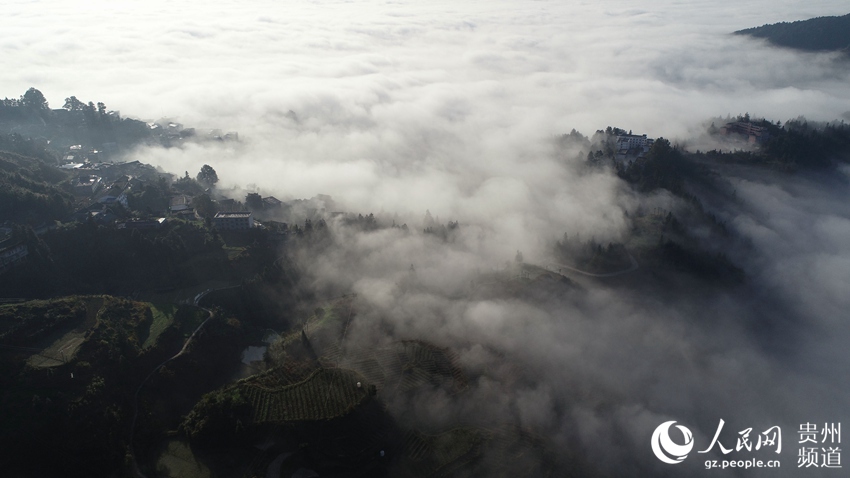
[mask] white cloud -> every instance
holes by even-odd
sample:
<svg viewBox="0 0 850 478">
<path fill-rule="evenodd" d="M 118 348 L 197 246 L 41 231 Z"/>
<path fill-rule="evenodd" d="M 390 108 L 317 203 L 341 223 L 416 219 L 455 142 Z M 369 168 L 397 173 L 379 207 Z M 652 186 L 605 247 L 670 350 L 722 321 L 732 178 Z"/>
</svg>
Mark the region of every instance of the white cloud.
<svg viewBox="0 0 850 478">
<path fill-rule="evenodd" d="M 585 444 L 602 443 L 596 452 L 643 462 L 651 457 L 640 433 L 671 413 L 694 419 L 704 431 L 726 413 L 743 421 L 835 419 L 818 412 L 847 409 L 846 387 L 829 373 L 848 370 L 845 349 L 848 271 L 846 186 L 789 185 L 765 176 L 736 181 L 743 210 L 729 213 L 730 225 L 754 242 L 757 252 L 747 262 L 754 292 L 752 296 L 665 298 L 644 297 L 603 285 L 540 304 L 489 298 L 456 300 L 476 269 L 503 263 L 520 247 L 529 260 L 544 253 L 544 241 L 568 230 L 615 239 L 626 232 L 634 197 L 610 171 L 580 175 L 575 164 L 553 157 L 545 139 L 575 128 L 588 135 L 610 124 L 655 136 L 688 137 L 706 117 L 747 112 L 782 120 L 800 115 L 829 121 L 850 110 L 850 73 L 830 56 L 779 50 L 729 32 L 766 23 L 846 13 L 846 1 L 699 1 L 695 2 L 439 1 L 412 2 L 161 2 L 20 2 L 4 6 L 6 18 L 0 38 L 0 82 L 6 95 L 16 95 L 35 85 L 56 108 L 71 94 L 145 119 L 174 116 L 188 126 L 238 130 L 245 143 L 231 151 L 202 146 L 138 152 L 138 158 L 179 173 L 213 163 L 224 185 L 254 184 L 277 197 L 307 197 L 326 192 L 355 212 L 398 212 L 417 230 L 424 211 L 465 224 L 452 247 L 392 231 L 349 237 L 341 248 L 310 262 L 316 288 L 356 290 L 377 319 L 351 329 L 351 341 L 386 340 L 375 324 L 386 319 L 400 337 L 428 336 L 456 347 L 470 369 L 493 367 L 499 362 L 490 346 L 508 351 L 519 363 L 530 364 L 528 383 L 514 394 L 488 377 L 473 387 L 471 400 L 456 406 L 472 415 L 478 406 L 495 414 L 517 413 L 520 422 L 539 426 L 560 418 L 563 431 L 577 424 Z M 776 329 L 754 335 L 764 315 L 783 319 L 771 324 L 800 333 L 799 344 Z M 403 294 L 398 291 L 412 261 L 424 290 Z M 797 364 L 775 355 L 797 346 L 811 348 L 815 361 L 796 349 Z M 564 396 L 583 404 L 575 410 L 555 412 Z M 618 400 L 612 411 L 583 408 L 608 402 Z M 624 450 L 607 450 L 625 432 Z M 821 393 L 806 402 L 805 389 Z M 298 124 L 285 115 L 290 109 L 298 114 Z M 669 196 L 651 199 L 668 207 Z"/>
</svg>

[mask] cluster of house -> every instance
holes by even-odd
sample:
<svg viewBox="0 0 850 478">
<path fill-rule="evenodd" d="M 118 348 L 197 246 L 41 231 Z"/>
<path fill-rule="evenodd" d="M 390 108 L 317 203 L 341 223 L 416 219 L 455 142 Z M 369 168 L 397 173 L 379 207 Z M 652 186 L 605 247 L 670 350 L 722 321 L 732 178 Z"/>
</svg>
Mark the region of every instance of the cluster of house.
<svg viewBox="0 0 850 478">
<path fill-rule="evenodd" d="M 160 175 L 153 166 L 136 161 L 118 164 L 103 161 L 103 152 L 78 145 L 72 145 L 67 149 L 59 168 L 80 171 L 73 185 L 73 192 L 81 201 L 88 204 L 75 212 L 70 219 L 80 221 L 93 219 L 96 223 L 130 229 L 157 229 L 166 222 L 166 218 L 121 220 L 108 206 L 117 203 L 129 210 L 128 194 L 135 190 L 141 190 L 146 182 L 159 180 Z M 253 212 L 242 211 L 240 203 L 232 199 L 223 199 L 217 202 L 220 211 L 213 219 L 213 226 L 221 230 L 243 230 L 256 227 Z M 192 204 L 193 197 L 183 194 L 175 194 L 169 198 L 168 210 L 162 212 L 171 217 L 193 220 L 198 218 Z M 155 122 L 147 125 L 168 139 L 185 138 L 196 135 L 193 128 L 185 128 L 180 123 L 168 121 Z M 211 130 L 205 135 L 207 140 L 238 141 L 238 133 L 232 132 L 222 134 L 221 130 Z M 262 197 L 263 208 L 270 209 L 280 207 L 283 202 L 273 197 Z M 104 150 L 115 146 L 104 145 Z"/>
<path fill-rule="evenodd" d="M 218 212 L 213 219 L 213 224 L 216 229 L 221 230 L 247 230 L 256 227 L 252 211 L 241 211 L 239 212 Z M 116 224 L 118 229 L 136 229 L 141 230 L 161 228 L 167 220 L 166 216 L 161 218 L 147 219 L 133 218 Z"/>
<path fill-rule="evenodd" d="M 236 230 L 249 229 L 255 227 L 253 213 L 249 211 L 235 211 L 238 203 L 232 199 L 219 200 L 219 207 L 225 211 L 216 213 L 213 219 L 213 226 L 220 230 Z M 176 195 L 171 197 L 170 201 L 169 212 L 172 217 L 177 217 L 189 220 L 193 220 L 198 217 L 192 206 L 192 197 L 185 195 Z M 279 206 L 282 202 L 273 197 L 262 198 L 266 207 L 272 207 L 269 205 Z"/>
<path fill-rule="evenodd" d="M 98 224 L 113 224 L 118 218 L 115 214 L 111 212 L 108 206 L 116 203 L 120 204 L 125 208 L 129 208 L 128 194 L 133 190 L 141 189 L 146 180 L 131 174 L 124 174 L 112 180 L 108 176 L 86 175 L 79 176 L 74 185 L 74 194 L 84 200 L 92 199 L 91 203 L 79 209 L 72 215 L 72 219 L 80 221 L 84 220 L 91 216 Z"/>
<path fill-rule="evenodd" d="M 238 132 L 232 132 L 223 133 L 218 129 L 212 129 L 202 136 L 198 136 L 194 128 L 186 128 L 180 123 L 168 120 L 161 120 L 158 122 L 147 123 L 148 128 L 155 134 L 163 137 L 172 143 L 190 138 L 196 138 L 209 140 L 226 141 L 238 141 Z"/>
<path fill-rule="evenodd" d="M 100 164 L 112 154 L 117 148 L 117 144 L 112 142 L 102 144 L 101 149 L 85 148 L 81 145 L 71 145 L 63 155 L 60 164 L 60 169 L 73 170 L 87 170 L 98 169 Z"/>
<path fill-rule="evenodd" d="M 85 182 L 87 178 L 81 177 L 75 189 L 79 188 L 79 194 L 94 198 L 92 203 L 76 211 L 72 216 L 73 220 L 84 221 L 90 218 L 96 223 L 104 225 L 115 225 L 119 228 L 134 229 L 155 229 L 161 227 L 166 221 L 166 217 L 151 219 L 133 219 L 122 221 L 108 206 L 117 202 L 129 210 L 128 193 L 134 189 L 141 189 L 146 181 L 138 177 L 124 175 L 112 182 L 108 186 L 100 187 L 105 182 L 99 177 L 91 177 L 90 183 Z M 252 212 L 239 210 L 239 203 L 232 199 L 223 199 L 217 203 L 222 212 L 218 212 L 213 219 L 213 226 L 220 230 L 245 230 L 256 226 Z M 168 216 L 187 220 L 194 220 L 199 218 L 192 204 L 193 197 L 183 194 L 176 194 L 169 199 Z M 283 202 L 270 196 L 263 198 L 264 207 L 268 209 L 280 206 Z M 91 184 L 90 189 L 87 185 L 83 191 L 84 184 Z"/>
<path fill-rule="evenodd" d="M 248 211 L 240 212 L 220 212 L 216 214 L 213 220 L 213 224 L 216 229 L 223 230 L 247 230 L 255 227 L 255 223 L 252 212 Z M 142 219 L 136 218 L 121 222 L 116 224 L 119 229 L 137 229 L 141 230 L 150 229 L 156 229 L 164 225 L 167 220 L 166 217 L 151 219 Z"/>
<path fill-rule="evenodd" d="M 98 159 L 93 159 L 93 155 L 99 153 L 97 150 L 86 150 L 80 145 L 72 145 L 60 165 L 60 169 L 74 170 L 79 173 L 73 185 L 73 191 L 76 196 L 83 198 L 94 197 L 97 203 L 108 204 L 118 202 L 127 207 L 126 190 L 132 186 L 139 186 L 143 181 L 142 177 L 149 179 L 158 175 L 157 171 L 152 166 L 136 161 L 118 164 L 99 161 Z"/>
<path fill-rule="evenodd" d="M 755 125 L 749 122 L 741 121 L 728 123 L 720 128 L 720 133 L 727 136 L 730 135 L 735 135 L 745 137 L 750 144 L 763 143 L 769 139 L 769 131 L 764 127 Z"/>
<path fill-rule="evenodd" d="M 617 136 L 616 143 L 616 149 L 615 158 L 616 160 L 627 164 L 645 156 L 650 149 L 654 142 L 654 139 L 648 138 L 646 134 L 640 135 L 635 135 L 630 133 Z"/>
<path fill-rule="evenodd" d="M 91 217 L 96 223 L 104 225 L 115 225 L 120 229 L 156 229 L 164 225 L 168 218 L 162 217 L 147 219 L 134 218 L 123 221 L 107 208 L 100 208 L 96 205 L 92 207 L 82 209 L 75 214 L 75 219 L 81 221 L 85 220 Z M 217 212 L 213 219 L 213 226 L 220 230 L 244 230 L 254 228 L 257 224 L 251 211 L 236 211 L 234 212 Z M 194 210 L 189 208 L 187 203 L 179 204 L 169 211 L 169 216 L 189 220 L 194 220 L 198 218 Z M 180 202 L 185 200 L 186 196 L 177 196 L 171 199 Z"/>
</svg>

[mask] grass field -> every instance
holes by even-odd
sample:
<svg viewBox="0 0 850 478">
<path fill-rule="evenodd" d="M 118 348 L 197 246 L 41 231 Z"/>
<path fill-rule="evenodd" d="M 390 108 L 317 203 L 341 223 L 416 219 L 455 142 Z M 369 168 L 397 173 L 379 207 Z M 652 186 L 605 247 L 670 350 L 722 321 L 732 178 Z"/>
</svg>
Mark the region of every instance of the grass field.
<svg viewBox="0 0 850 478">
<path fill-rule="evenodd" d="M 226 251 L 228 260 L 234 260 L 247 249 L 244 247 L 228 246 L 224 246 L 224 250 Z"/>
<path fill-rule="evenodd" d="M 142 346 L 143 349 L 149 348 L 155 344 L 156 340 L 165 329 L 173 323 L 176 310 L 176 306 L 172 304 L 164 304 L 156 305 L 149 303 L 153 319 L 150 328 L 148 335 Z"/>
</svg>

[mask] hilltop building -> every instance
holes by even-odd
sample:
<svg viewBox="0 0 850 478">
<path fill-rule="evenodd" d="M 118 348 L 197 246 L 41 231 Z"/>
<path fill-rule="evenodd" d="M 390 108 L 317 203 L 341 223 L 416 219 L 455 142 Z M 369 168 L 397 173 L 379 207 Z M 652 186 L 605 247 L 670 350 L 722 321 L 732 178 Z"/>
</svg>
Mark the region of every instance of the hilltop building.
<svg viewBox="0 0 850 478">
<path fill-rule="evenodd" d="M 624 147 L 629 149 L 634 148 L 651 146 L 654 140 L 650 138 L 647 138 L 647 134 L 639 135 L 628 134 L 624 135 L 617 136 L 617 143 L 619 147 Z"/>
<path fill-rule="evenodd" d="M 630 163 L 635 160 L 644 157 L 654 143 L 654 139 L 648 138 L 646 134 L 640 135 L 635 135 L 631 134 L 618 135 L 616 142 L 617 151 L 615 157 L 619 161 Z"/>
<path fill-rule="evenodd" d="M 769 133 L 765 127 L 758 126 L 748 122 L 739 121 L 728 123 L 720 128 L 720 133 L 724 135 L 737 135 L 746 137 L 748 142 L 753 144 L 766 142 L 769 138 Z"/>
</svg>

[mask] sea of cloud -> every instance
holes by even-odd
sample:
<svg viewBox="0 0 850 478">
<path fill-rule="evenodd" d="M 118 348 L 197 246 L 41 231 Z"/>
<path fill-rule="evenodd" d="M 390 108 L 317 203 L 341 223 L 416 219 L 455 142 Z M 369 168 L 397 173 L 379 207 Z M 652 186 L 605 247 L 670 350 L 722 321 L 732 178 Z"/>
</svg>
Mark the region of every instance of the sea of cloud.
<svg viewBox="0 0 850 478">
<path fill-rule="evenodd" d="M 10 97 L 36 85 L 57 108 L 71 94 L 142 119 L 174 118 L 188 126 L 236 130 L 251 144 L 232 162 L 205 148 L 151 155 L 149 159 L 179 173 L 213 162 L 225 184 L 255 184 L 277 196 L 306 197 L 327 192 L 359 209 L 439 209 L 444 216 L 465 213 L 462 203 L 481 187 L 486 201 L 487 180 L 520 176 L 525 168 L 548 174 L 535 163 L 541 140 L 576 128 L 587 135 L 610 124 L 654 136 L 684 139 L 694 133 L 706 117 L 747 112 L 783 121 L 799 115 L 830 121 L 850 110 L 847 68 L 829 55 L 805 55 L 772 48 L 759 41 L 731 35 L 732 31 L 765 23 L 844 13 L 844 2 L 757 1 L 644 2 L 517 2 L 513 1 L 423 2 L 179 2 L 143 1 L 69 3 L 56 1 L 17 2 L 6 7 L 7 24 L 0 40 L 0 83 Z M 296 112 L 297 124 L 285 114 Z"/>
<path fill-rule="evenodd" d="M 648 438 L 661 421 L 679 420 L 691 427 L 701 450 L 722 417 L 735 432 L 752 425 L 755 434 L 776 423 L 784 427 L 783 473 L 795 477 L 796 427 L 806 421 L 841 421 L 850 403 L 842 378 L 850 365 L 845 355 L 850 262 L 847 177 L 789 177 L 738 170 L 725 171 L 738 196 L 735 202 L 718 203 L 716 213 L 754 246 L 748 256 L 738 256 L 749 275 L 744 289 L 728 293 L 695 291 L 678 297 L 641 295 L 600 281 L 582 282 L 583 288 L 549 297 L 482 296 L 470 291 L 479 273 L 500 268 L 521 248 L 529 261 L 544 260 L 549 242 L 566 231 L 615 240 L 628 234 L 629 216 L 640 205 L 674 203 L 670 197 L 640 198 L 609 171 L 586 171 L 568 154 L 554 154 L 550 139 L 575 128 L 587 135 L 608 125 L 680 140 L 699 135 L 705 118 L 746 112 L 780 121 L 798 116 L 831 121 L 850 110 L 850 70 L 832 54 L 803 54 L 779 49 L 729 32 L 761 24 L 846 13 L 846 2 L 757 1 L 551 2 L 486 1 L 446 2 L 93 2 L 80 5 L 56 1 L 11 3 L 0 39 L 0 83 L 9 97 L 35 86 L 58 108 L 66 96 L 102 102 L 126 115 L 151 120 L 169 116 L 189 126 L 239 131 L 242 142 L 230 149 L 207 145 L 137 151 L 133 157 L 179 174 L 212 163 L 226 187 L 250 185 L 282 199 L 329 194 L 347 211 L 398 214 L 418 231 L 424 211 L 464 224 L 452 245 L 393 229 L 362 235 L 334 226 L 341 247 L 306 261 L 315 288 L 356 291 L 365 310 L 347 340 L 360 345 L 404 338 L 425 338 L 457 350 L 467 369 L 491 377 L 474 384 L 464 399 L 425 394 L 411 407 L 419 421 L 437 426 L 459 417 L 493 416 L 536 430 L 617 476 L 664 473 L 681 468 L 658 468 Z M 499 371 L 506 361 L 521 367 L 523 377 L 518 384 Z M 405 287 L 411 263 L 416 267 L 416 287 Z M 703 455 L 681 464 L 695 474 Z"/>
</svg>

